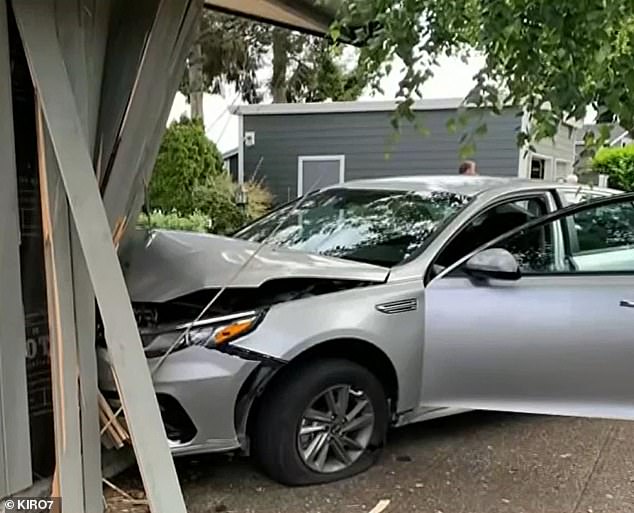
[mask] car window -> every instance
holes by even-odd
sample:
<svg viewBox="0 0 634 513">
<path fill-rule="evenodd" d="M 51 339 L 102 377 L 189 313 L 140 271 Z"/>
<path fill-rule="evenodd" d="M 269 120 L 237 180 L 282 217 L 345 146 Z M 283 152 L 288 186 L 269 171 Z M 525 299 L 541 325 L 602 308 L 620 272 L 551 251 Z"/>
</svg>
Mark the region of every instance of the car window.
<svg viewBox="0 0 634 513">
<path fill-rule="evenodd" d="M 600 205 L 569 214 L 559 219 L 522 231 L 494 245 L 508 250 L 516 257 L 524 274 L 556 272 L 561 273 L 606 272 L 634 272 L 634 204 L 631 200 L 626 202 Z M 565 254 L 558 260 L 552 238 L 547 235 L 559 224 L 568 235 L 565 239 Z"/>
<path fill-rule="evenodd" d="M 470 221 L 466 225 L 449 243 L 441 252 L 434 263 L 438 270 L 448 267 L 476 249 L 499 236 L 548 213 L 548 207 L 544 195 L 514 200 L 492 207 L 477 215 Z"/>
<path fill-rule="evenodd" d="M 562 190 L 560 191 L 563 196 L 566 205 L 570 205 L 577 204 L 581 202 L 588 201 L 595 199 L 601 198 L 606 196 L 605 194 L 583 188 L 569 189 Z"/>
<path fill-rule="evenodd" d="M 561 221 L 557 221 L 525 230 L 519 232 L 505 240 L 496 244 L 495 247 L 502 248 L 507 250 L 514 255 L 523 274 L 528 274 L 554 272 L 565 270 L 565 260 L 556 258 L 557 253 L 555 245 L 556 241 L 554 234 L 557 227 Z"/>
<path fill-rule="evenodd" d="M 292 249 L 385 266 L 394 266 L 414 256 L 440 228 L 456 213 L 467 205 L 472 197 L 443 191 L 414 191 L 334 188 L 313 193 L 271 213 L 236 233 L 234 237 L 258 243 L 264 242 Z"/>
</svg>

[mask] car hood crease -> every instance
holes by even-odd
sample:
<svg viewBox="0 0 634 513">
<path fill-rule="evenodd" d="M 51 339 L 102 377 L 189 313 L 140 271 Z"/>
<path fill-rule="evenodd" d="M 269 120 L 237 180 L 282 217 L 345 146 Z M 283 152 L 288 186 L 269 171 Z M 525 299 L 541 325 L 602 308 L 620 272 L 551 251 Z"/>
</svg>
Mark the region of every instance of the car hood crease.
<svg viewBox="0 0 634 513">
<path fill-rule="evenodd" d="M 131 300 L 135 302 L 165 302 L 201 290 L 225 287 L 244 264 L 261 245 L 252 242 L 208 234 L 162 230 L 146 231 L 138 230 L 127 242 L 121 253 L 121 259 Z M 231 287 L 255 288 L 272 279 L 293 278 L 306 278 L 367 281 L 380 283 L 387 279 L 390 270 L 385 267 L 272 246 L 264 245 L 232 282 Z"/>
</svg>

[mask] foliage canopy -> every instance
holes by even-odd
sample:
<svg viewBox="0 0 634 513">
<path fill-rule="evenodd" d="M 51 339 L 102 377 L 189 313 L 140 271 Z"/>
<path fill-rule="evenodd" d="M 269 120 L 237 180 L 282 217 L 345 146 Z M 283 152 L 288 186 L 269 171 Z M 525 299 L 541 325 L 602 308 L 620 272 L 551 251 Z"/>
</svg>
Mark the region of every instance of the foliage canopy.
<svg viewBox="0 0 634 513">
<path fill-rule="evenodd" d="M 360 95 L 366 85 L 364 77 L 355 66 L 349 71 L 343 63 L 340 46 L 334 45 L 324 39 L 213 11 L 205 11 L 201 17 L 198 41 L 201 47 L 204 92 L 220 93 L 224 83 L 234 85 L 245 101 L 249 103 L 260 103 L 265 93 L 269 92 L 275 102 L 298 102 L 332 100 L 354 100 Z M 257 73 L 270 65 L 272 69 L 272 76 L 267 85 L 262 82 L 262 74 Z M 181 85 L 181 93 L 190 94 L 187 73 Z"/>
<path fill-rule="evenodd" d="M 559 123 L 570 118 L 582 120 L 589 105 L 597 111 L 599 122 L 618 123 L 629 131 L 634 131 L 634 69 L 631 62 L 634 49 L 634 3 L 630 0 L 452 0 L 349 0 L 332 29 L 333 36 L 354 31 L 356 39 L 364 44 L 359 64 L 376 88 L 382 76 L 390 71 L 393 62 L 398 59 L 404 64 L 398 95 L 401 103 L 397 116 L 411 117 L 411 101 L 420 94 L 422 85 L 433 75 L 432 66 L 438 63 L 441 56 L 458 56 L 466 58 L 476 52 L 485 58 L 484 66 L 476 75 L 476 84 L 466 100 L 468 104 L 498 108 L 504 102 L 519 106 L 533 117 L 531 134 L 518 134 L 519 142 L 553 136 Z M 589 134 L 586 141 L 593 144 L 593 137 Z M 599 139 L 607 137 L 605 131 Z"/>
</svg>

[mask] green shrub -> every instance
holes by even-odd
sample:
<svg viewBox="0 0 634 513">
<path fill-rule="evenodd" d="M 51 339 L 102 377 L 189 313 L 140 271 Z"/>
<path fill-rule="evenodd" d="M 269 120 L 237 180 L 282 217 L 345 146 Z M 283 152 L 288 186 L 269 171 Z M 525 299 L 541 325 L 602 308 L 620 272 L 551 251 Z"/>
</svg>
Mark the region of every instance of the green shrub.
<svg viewBox="0 0 634 513">
<path fill-rule="evenodd" d="M 260 217 L 268 212 L 272 203 L 272 195 L 262 184 L 255 182 L 249 182 L 245 184 L 248 195 L 248 203 L 245 210 L 235 203 L 235 196 L 237 184 L 232 181 L 228 173 L 224 172 L 218 175 L 208 178 L 204 185 L 196 185 L 192 192 L 192 197 L 200 209 L 190 214 L 182 214 L 174 210 L 166 213 L 159 209 L 153 209 L 148 221 L 148 215 L 141 214 L 138 224 L 142 227 L 151 229 L 155 228 L 212 233 L 226 235 L 234 232 L 246 223 Z"/>
<path fill-rule="evenodd" d="M 634 191 L 634 144 L 620 148 L 601 148 L 593 159 L 592 168 L 595 173 L 604 174 L 608 175 L 609 186 L 626 191 Z"/>
<path fill-rule="evenodd" d="M 230 174 L 225 171 L 216 176 L 208 177 L 205 183 L 197 185 L 193 191 L 194 200 L 201 212 L 204 212 L 210 220 L 211 226 L 211 232 L 219 234 L 227 234 L 236 230 L 247 221 L 247 214 L 235 202 L 235 195 L 236 185 L 232 182 Z"/>
<path fill-rule="evenodd" d="M 165 213 L 160 210 L 154 210 L 149 217 L 145 214 L 140 215 L 138 225 L 144 228 L 153 229 L 158 228 L 170 230 L 178 230 L 198 232 L 209 232 L 209 218 L 200 212 L 196 212 L 186 216 L 182 216 L 175 212 Z"/>
<path fill-rule="evenodd" d="M 269 190 L 259 181 L 252 180 L 245 183 L 245 187 L 248 197 L 248 203 L 246 209 L 247 220 L 251 221 L 265 215 L 270 209 L 273 203 L 273 196 Z"/>
<path fill-rule="evenodd" d="M 198 211 L 205 211 L 196 202 L 194 191 L 199 184 L 204 184 L 208 179 L 224 172 L 222 157 L 214 144 L 206 137 L 202 123 L 197 120 L 193 121 L 182 117 L 179 122 L 174 122 L 166 129 L 158 154 L 149 188 L 149 202 L 152 208 L 159 209 L 165 212 L 175 211 L 182 215 L 188 215 Z"/>
<path fill-rule="evenodd" d="M 149 205 L 152 212 L 149 219 L 143 214 L 138 222 L 142 227 L 182 230 L 228 234 L 235 231 L 247 222 L 263 215 L 269 210 L 273 199 L 269 191 L 259 182 L 251 181 L 245 184 L 249 201 L 245 208 L 236 204 L 237 185 L 223 166 L 222 158 L 215 145 L 206 136 L 201 122 L 183 118 L 179 121 L 171 124 L 165 132 L 149 188 Z"/>
</svg>

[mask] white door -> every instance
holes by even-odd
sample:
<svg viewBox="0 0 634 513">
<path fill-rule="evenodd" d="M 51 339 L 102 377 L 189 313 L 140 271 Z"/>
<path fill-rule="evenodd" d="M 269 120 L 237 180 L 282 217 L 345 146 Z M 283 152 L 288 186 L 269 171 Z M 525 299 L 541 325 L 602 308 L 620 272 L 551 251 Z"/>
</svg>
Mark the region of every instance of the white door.
<svg viewBox="0 0 634 513">
<path fill-rule="evenodd" d="M 298 184 L 297 191 L 299 197 L 311 191 L 317 190 L 327 186 L 343 183 L 345 179 L 345 155 L 323 156 L 319 156 L 300 156 L 298 159 L 298 177 L 297 182 Z"/>
</svg>

